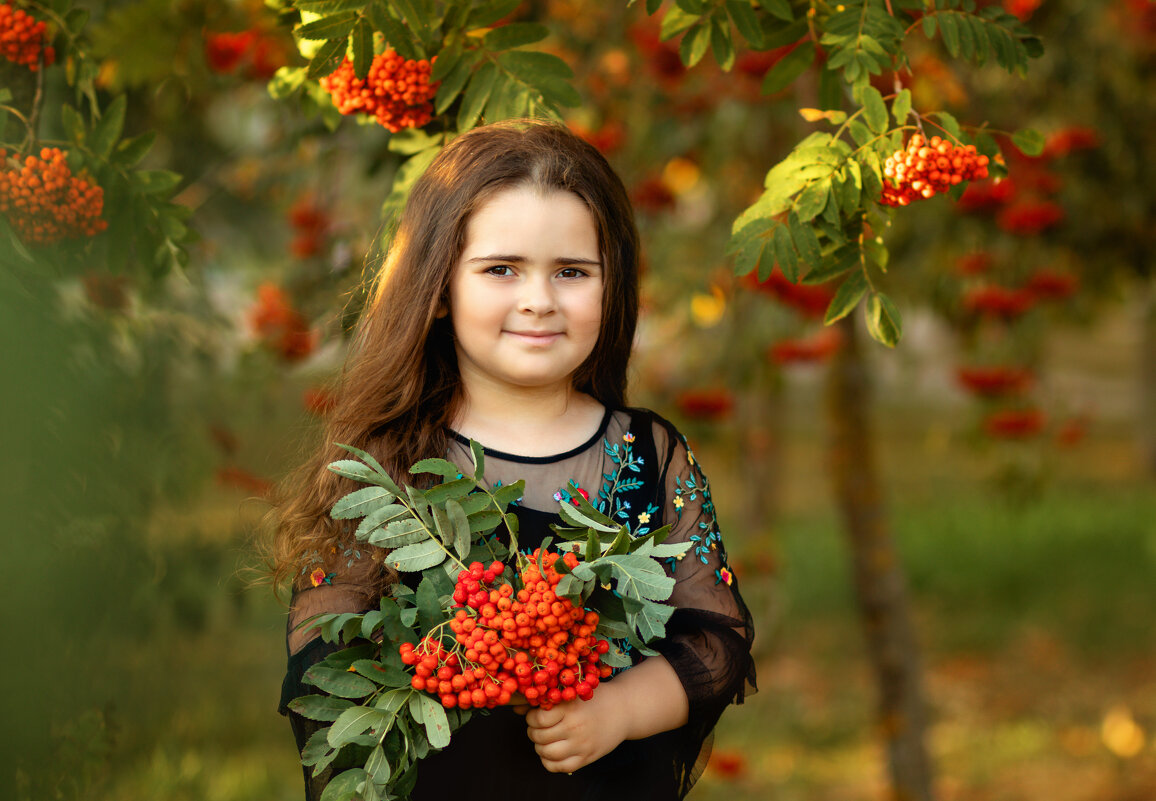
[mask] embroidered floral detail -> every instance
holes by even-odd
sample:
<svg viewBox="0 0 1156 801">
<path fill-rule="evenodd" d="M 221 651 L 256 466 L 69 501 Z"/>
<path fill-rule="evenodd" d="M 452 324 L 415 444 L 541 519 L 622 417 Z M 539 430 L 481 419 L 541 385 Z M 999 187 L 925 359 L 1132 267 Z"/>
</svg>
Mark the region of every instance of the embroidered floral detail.
<svg viewBox="0 0 1156 801">
<path fill-rule="evenodd" d="M 683 498 L 681 495 L 677 495 L 673 500 L 673 504 L 677 510 L 681 511 L 685 503 Z"/>
<path fill-rule="evenodd" d="M 576 497 L 580 495 L 584 500 L 589 500 L 589 493 L 578 485 L 575 481 L 570 480 L 567 486 L 554 493 L 553 497 L 555 501 L 562 502 L 567 502 L 577 507 L 580 505 Z"/>
<path fill-rule="evenodd" d="M 716 584 L 721 583 L 727 584 L 728 586 L 732 584 L 733 578 L 732 572 L 727 567 L 723 567 L 715 570 L 716 580 Z"/>
<path fill-rule="evenodd" d="M 316 587 L 322 584 L 327 584 L 332 585 L 332 580 L 336 574 L 332 572 L 327 574 L 325 570 L 321 568 L 317 568 L 310 573 L 310 581 L 313 587 Z"/>
<path fill-rule="evenodd" d="M 635 442 L 635 435 L 628 431 L 623 436 L 623 441 L 629 444 Z"/>
<path fill-rule="evenodd" d="M 640 476 L 643 459 L 634 455 L 632 445 L 636 437 L 628 431 L 623 437 L 623 445 L 616 444 L 611 445 L 608 440 L 603 439 L 604 452 L 615 466 L 611 471 L 603 474 L 603 484 L 598 494 L 595 508 L 613 518 L 625 523 L 629 522 L 629 503 L 621 499 L 621 495 L 644 486 Z"/>
<path fill-rule="evenodd" d="M 650 522 L 651 515 L 647 512 L 643 512 L 638 515 L 637 519 L 639 524 L 645 524 Z"/>
</svg>

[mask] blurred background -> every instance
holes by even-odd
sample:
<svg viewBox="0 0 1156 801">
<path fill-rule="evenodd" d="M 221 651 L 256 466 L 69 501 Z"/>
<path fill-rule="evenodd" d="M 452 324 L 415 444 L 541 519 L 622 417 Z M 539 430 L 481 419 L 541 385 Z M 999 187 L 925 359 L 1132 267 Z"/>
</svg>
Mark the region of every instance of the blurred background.
<svg viewBox="0 0 1156 801">
<path fill-rule="evenodd" d="M 188 210 L 188 259 L 155 274 L 89 267 L 34 276 L 0 273 L 2 361 L 0 493 L 7 563 L 0 589 L 3 634 L 0 781 L 21 799 L 256 801 L 300 798 L 300 768 L 286 721 L 275 714 L 284 662 L 284 600 L 262 581 L 254 544 L 269 508 L 264 496 L 313 444 L 367 276 L 376 267 L 382 206 L 401 161 L 381 127 L 354 125 L 309 96 L 273 100 L 266 85 L 281 65 L 303 63 L 278 5 L 249 0 L 82 2 L 97 91 L 127 96 L 125 136 L 157 132 L 145 164 L 183 176 L 172 202 Z M 1043 155 L 1028 158 L 1003 142 L 1009 177 L 900 211 L 885 236 L 892 255 L 883 281 L 903 310 L 905 335 L 896 349 L 865 343 L 871 393 L 863 397 L 885 515 L 896 540 L 919 645 L 939 799 L 1135 801 L 1156 798 L 1156 492 L 1156 280 L 1153 276 L 1156 164 L 1156 7 L 1144 0 L 1004 0 L 1045 43 L 1025 77 L 951 61 L 940 42 L 911 37 L 911 72 L 880 76 L 880 88 L 910 87 L 917 108 L 948 110 L 964 123 L 1008 131 L 1031 125 L 1047 137 Z M 641 7 L 576 0 L 534 0 L 510 13 L 552 27 L 545 47 L 572 66 L 581 100 L 565 121 L 605 151 L 632 192 L 645 245 L 644 313 L 632 375 L 632 400 L 667 415 L 687 433 L 710 480 L 741 590 L 756 616 L 760 692 L 725 715 L 695 799 L 879 799 L 888 795 L 874 685 L 852 587 L 847 542 L 831 486 L 830 364 L 842 342 L 821 320 L 830 292 L 734 273 L 725 251 L 733 219 L 760 194 L 764 172 L 813 129 L 796 110 L 816 105 L 817 79 L 807 71 L 787 90 L 761 94 L 763 78 L 792 48 L 740 54 L 728 72 L 708 57 L 689 70 Z M 59 100 L 70 90 L 48 75 L 37 90 Z M 19 96 L 10 63 L 0 82 Z"/>
</svg>

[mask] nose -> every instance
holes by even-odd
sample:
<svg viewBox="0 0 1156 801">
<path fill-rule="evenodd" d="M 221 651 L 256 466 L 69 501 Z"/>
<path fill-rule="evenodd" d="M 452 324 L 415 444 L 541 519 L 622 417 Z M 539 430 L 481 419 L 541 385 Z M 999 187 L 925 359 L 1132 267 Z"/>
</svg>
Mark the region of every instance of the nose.
<svg viewBox="0 0 1156 801">
<path fill-rule="evenodd" d="M 554 287 L 549 276 L 532 274 L 527 276 L 522 283 L 518 306 L 520 312 L 540 316 L 544 316 L 556 310 L 557 301 Z"/>
</svg>

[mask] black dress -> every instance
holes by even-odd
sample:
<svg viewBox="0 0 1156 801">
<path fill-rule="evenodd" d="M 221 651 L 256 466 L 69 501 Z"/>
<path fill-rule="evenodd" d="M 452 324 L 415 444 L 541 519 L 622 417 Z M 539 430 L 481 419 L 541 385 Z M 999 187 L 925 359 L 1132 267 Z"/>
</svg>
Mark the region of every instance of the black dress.
<svg viewBox="0 0 1156 801">
<path fill-rule="evenodd" d="M 748 687 L 754 689 L 755 673 L 750 651 L 754 627 L 727 561 L 708 484 L 683 436 L 667 421 L 648 410 L 608 410 L 596 435 L 578 448 L 552 457 L 523 457 L 485 449 L 485 479 L 493 485 L 526 479 L 526 489 L 517 506 L 520 549 L 534 549 L 560 519 L 554 509 L 581 488 L 597 508 L 642 534 L 668 523 L 673 527 L 667 541 L 693 543 L 682 559 L 669 559 L 668 570 L 677 581 L 669 603 L 677 608 L 667 625 L 667 638 L 654 645 L 678 674 L 689 700 L 689 723 L 675 730 L 640 740 L 626 741 L 608 755 L 570 775 L 545 771 L 526 733 L 525 720 L 506 707 L 473 716 L 444 750 L 421 761 L 412 801 L 465 797 L 510 801 L 546 797 L 560 801 L 630 798 L 666 801 L 683 798 L 695 782 L 709 757 L 710 734 L 726 705 L 742 701 Z M 365 595 L 337 574 L 330 583 L 296 592 L 290 612 L 289 661 L 279 711 L 289 715 L 299 748 L 320 725 L 287 710 L 288 701 L 317 689 L 300 682 L 307 668 L 337 648 L 295 630 L 296 623 L 321 612 L 363 611 L 367 606 Z M 306 768 L 306 799 L 318 799 L 327 779 L 345 769 L 338 761 L 317 778 Z M 466 470 L 471 465 L 467 440 L 457 438 L 448 457 Z M 493 770 L 495 752 L 502 753 L 501 770 Z"/>
</svg>

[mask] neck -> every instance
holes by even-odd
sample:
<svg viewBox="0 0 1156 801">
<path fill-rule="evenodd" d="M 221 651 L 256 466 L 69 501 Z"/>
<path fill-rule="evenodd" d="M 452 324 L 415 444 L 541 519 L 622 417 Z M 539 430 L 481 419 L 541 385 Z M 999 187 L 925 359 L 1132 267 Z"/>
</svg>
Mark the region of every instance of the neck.
<svg viewBox="0 0 1156 801">
<path fill-rule="evenodd" d="M 452 426 L 457 432 L 490 448 L 526 456 L 545 456 L 566 451 L 588 440 L 596 431 L 604 410 L 597 400 L 574 389 L 568 384 L 550 387 L 513 388 L 506 386 L 499 388 L 490 386 L 483 380 L 470 380 L 463 376 L 464 402 Z"/>
</svg>

